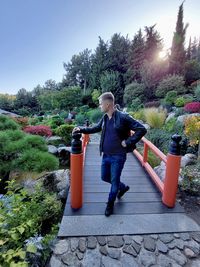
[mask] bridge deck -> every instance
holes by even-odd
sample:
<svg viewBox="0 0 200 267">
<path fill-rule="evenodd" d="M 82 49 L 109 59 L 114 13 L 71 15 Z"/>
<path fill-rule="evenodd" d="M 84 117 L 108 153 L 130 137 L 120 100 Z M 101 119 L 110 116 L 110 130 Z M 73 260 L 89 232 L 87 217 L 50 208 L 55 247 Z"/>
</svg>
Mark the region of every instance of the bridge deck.
<svg viewBox="0 0 200 267">
<path fill-rule="evenodd" d="M 181 205 L 177 202 L 174 208 L 169 208 L 164 205 L 161 200 L 161 194 L 152 181 L 151 178 L 141 165 L 137 159 L 132 153 L 128 153 L 126 162 L 120 179 L 126 184 L 130 186 L 130 190 L 119 200 L 115 201 L 114 214 L 107 218 L 104 214 L 110 188 L 110 184 L 102 181 L 100 177 L 101 165 L 102 158 L 99 155 L 98 143 L 90 143 L 87 147 L 84 172 L 84 184 L 83 205 L 81 209 L 74 211 L 70 205 L 70 191 L 69 193 L 61 225 L 59 232 L 59 236 L 79 236 L 90 235 L 121 234 L 133 234 L 171 232 L 195 231 L 200 230 L 197 224 L 191 219 L 185 215 L 184 210 Z"/>
</svg>

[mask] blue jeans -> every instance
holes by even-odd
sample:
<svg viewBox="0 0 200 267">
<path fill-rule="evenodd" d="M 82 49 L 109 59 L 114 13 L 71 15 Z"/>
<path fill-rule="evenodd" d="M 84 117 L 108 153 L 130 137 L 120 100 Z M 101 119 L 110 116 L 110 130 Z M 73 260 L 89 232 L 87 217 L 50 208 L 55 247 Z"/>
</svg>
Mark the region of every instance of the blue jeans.
<svg viewBox="0 0 200 267">
<path fill-rule="evenodd" d="M 106 182 L 110 183 L 111 185 L 108 201 L 115 201 L 116 199 L 117 194 L 119 190 L 123 190 L 125 188 L 125 184 L 120 181 L 120 178 L 123 167 L 126 160 L 126 154 L 122 153 L 124 154 L 117 154 L 111 155 L 103 154 L 102 160 L 101 171 L 101 179 Z"/>
</svg>

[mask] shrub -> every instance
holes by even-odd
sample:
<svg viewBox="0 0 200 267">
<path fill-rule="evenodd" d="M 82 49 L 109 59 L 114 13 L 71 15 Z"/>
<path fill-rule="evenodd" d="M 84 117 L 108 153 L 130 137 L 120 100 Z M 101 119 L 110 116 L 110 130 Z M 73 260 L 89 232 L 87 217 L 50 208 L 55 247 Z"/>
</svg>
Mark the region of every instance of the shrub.
<svg viewBox="0 0 200 267">
<path fill-rule="evenodd" d="M 175 91 L 169 91 L 168 93 L 167 91 L 166 97 L 165 95 L 164 102 L 168 105 L 173 105 L 177 96 L 177 92 Z"/>
<path fill-rule="evenodd" d="M 200 85 L 198 85 L 195 90 L 195 96 L 197 101 L 200 101 Z"/>
<path fill-rule="evenodd" d="M 177 75 L 169 75 L 169 76 L 162 80 L 159 84 L 156 91 L 156 96 L 159 97 L 165 97 L 166 93 L 170 91 L 176 91 L 178 95 L 184 92 L 185 92 L 184 81 L 183 76 Z"/>
<path fill-rule="evenodd" d="M 18 124 L 12 119 L 9 117 L 5 115 L 0 115 L 0 131 L 8 130 L 9 129 L 16 130 L 20 128 Z"/>
<path fill-rule="evenodd" d="M 52 134 L 52 132 L 49 126 L 42 125 L 39 125 L 35 126 L 28 126 L 23 129 L 24 131 L 24 132 L 37 135 L 44 136 L 51 136 Z"/>
<path fill-rule="evenodd" d="M 141 98 L 139 98 L 138 97 L 134 99 L 133 98 L 132 103 L 130 107 L 132 111 L 136 111 L 144 107 L 143 106 L 143 105 L 140 99 Z"/>
<path fill-rule="evenodd" d="M 187 112 L 194 113 L 200 113 L 200 102 L 191 102 L 193 103 L 188 103 L 184 106 L 184 110 Z"/>
<path fill-rule="evenodd" d="M 85 119 L 86 119 L 85 115 L 84 115 L 80 113 L 78 114 L 77 115 L 75 120 L 78 125 L 84 125 L 85 123 Z"/>
<path fill-rule="evenodd" d="M 65 124 L 67 125 L 62 125 L 57 128 L 56 131 L 56 135 L 60 136 L 65 141 L 66 145 L 70 145 L 71 144 L 72 136 L 72 131 L 75 126 L 76 125 L 69 125 Z"/>
<path fill-rule="evenodd" d="M 88 112 L 86 114 L 89 119 L 89 121 L 94 122 L 92 123 L 97 123 L 102 117 L 102 113 L 100 109 L 99 108 L 97 109 L 91 110 Z"/>
<path fill-rule="evenodd" d="M 34 192 L 30 194 L 26 189 L 22 188 L 13 180 L 8 182 L 8 190 L 4 198 L 0 200 L 0 241 L 1 245 L 0 262 L 0 266 L 28 266 L 46 266 L 47 257 L 50 255 L 50 244 L 56 236 L 56 232 L 55 229 L 58 229 L 57 225 L 61 218 L 62 214 L 62 209 L 61 202 L 58 201 L 55 193 L 51 193 L 42 188 L 40 183 L 36 186 Z M 36 245 L 31 239 L 37 238 L 37 236 L 42 238 L 39 248 Z M 34 261 L 38 256 L 39 254 L 40 258 L 37 263 Z"/>
<path fill-rule="evenodd" d="M 144 109 L 141 109 L 135 112 L 130 112 L 132 111 L 128 112 L 131 116 L 137 120 L 142 120 L 144 123 L 146 120 L 144 112 Z"/>
<path fill-rule="evenodd" d="M 28 124 L 29 118 L 27 117 L 13 117 L 13 120 L 19 124 L 22 128 L 28 125 L 29 123 Z"/>
<path fill-rule="evenodd" d="M 145 88 L 144 84 L 140 84 L 136 82 L 134 82 L 130 84 L 125 87 L 124 94 L 124 103 L 129 106 L 133 103 L 131 102 L 136 98 L 140 98 L 138 99 L 143 100 L 144 96 L 144 92 Z"/>
<path fill-rule="evenodd" d="M 183 126 L 181 122 L 177 121 L 178 120 L 174 117 L 173 117 L 164 124 L 163 129 L 164 130 L 168 132 L 173 134 L 176 133 L 180 134 L 180 135 L 182 134 L 184 129 L 183 130 Z"/>
<path fill-rule="evenodd" d="M 144 111 L 146 122 L 153 128 L 161 128 L 163 125 L 165 121 L 166 117 L 166 111 L 162 109 L 152 108 L 147 108 L 149 109 L 145 109 Z"/>
<path fill-rule="evenodd" d="M 191 97 L 180 96 L 182 97 L 178 97 L 175 102 L 175 106 L 179 107 L 183 107 L 184 105 L 193 101 L 193 98 Z"/>
</svg>

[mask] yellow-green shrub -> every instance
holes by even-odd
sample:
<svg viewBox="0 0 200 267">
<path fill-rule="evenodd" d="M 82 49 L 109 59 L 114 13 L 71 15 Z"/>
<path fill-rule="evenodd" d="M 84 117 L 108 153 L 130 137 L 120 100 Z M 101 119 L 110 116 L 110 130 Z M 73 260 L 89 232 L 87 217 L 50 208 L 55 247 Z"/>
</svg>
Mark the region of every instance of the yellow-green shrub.
<svg viewBox="0 0 200 267">
<path fill-rule="evenodd" d="M 144 111 L 145 119 L 148 124 L 153 128 L 161 128 L 164 124 L 167 114 L 166 110 L 162 109 L 154 108 L 146 108 Z"/>
</svg>

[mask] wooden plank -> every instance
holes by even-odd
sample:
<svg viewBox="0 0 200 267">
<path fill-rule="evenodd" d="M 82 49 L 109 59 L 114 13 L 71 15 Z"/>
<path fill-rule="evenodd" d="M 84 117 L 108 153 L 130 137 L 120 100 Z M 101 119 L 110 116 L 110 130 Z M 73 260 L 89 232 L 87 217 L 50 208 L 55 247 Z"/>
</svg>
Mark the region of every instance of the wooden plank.
<svg viewBox="0 0 200 267">
<path fill-rule="evenodd" d="M 168 208 L 161 202 L 135 203 L 119 201 L 115 203 L 114 212 L 114 214 L 142 214 L 173 213 L 178 213 L 176 212 L 185 213 L 183 207 L 179 205 L 181 204 L 176 203 L 176 206 L 172 209 Z M 70 204 L 68 203 L 65 208 L 64 212 L 64 216 L 85 215 L 91 215 L 104 214 L 106 204 L 101 202 L 99 203 L 83 203 L 83 205 L 81 209 L 77 210 L 76 211 L 72 209 Z"/>
</svg>

